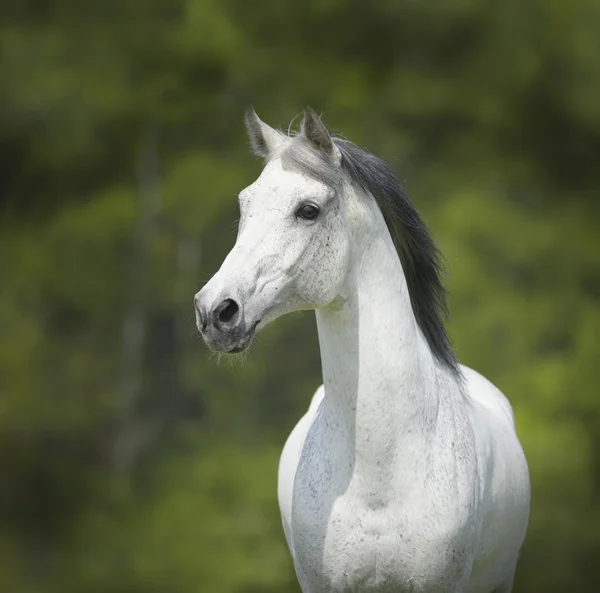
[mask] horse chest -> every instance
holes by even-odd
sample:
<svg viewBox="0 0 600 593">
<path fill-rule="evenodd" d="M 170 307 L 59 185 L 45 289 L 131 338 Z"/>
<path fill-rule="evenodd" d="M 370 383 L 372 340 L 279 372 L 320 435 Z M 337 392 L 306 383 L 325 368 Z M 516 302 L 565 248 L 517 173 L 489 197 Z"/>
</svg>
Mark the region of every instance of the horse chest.
<svg viewBox="0 0 600 593">
<path fill-rule="evenodd" d="M 343 463 L 338 444 L 330 440 L 311 439 L 309 434 L 296 476 L 292 509 L 292 538 L 296 570 L 304 591 L 326 591 L 334 593 L 347 593 L 358 591 L 368 593 L 444 591 L 446 583 L 459 581 L 466 564 L 467 549 L 460 540 L 460 533 L 455 531 L 455 525 L 443 524 L 449 518 L 437 516 L 430 502 L 417 490 L 400 500 L 377 503 L 365 496 L 365 481 L 356 477 L 352 463 Z"/>
<path fill-rule="evenodd" d="M 301 583 L 306 586 L 306 591 L 326 591 L 334 593 L 348 593 L 358 591 L 365 593 L 388 593 L 445 591 L 448 583 L 455 583 L 460 580 L 465 567 L 466 550 L 456 541 L 441 541 L 438 532 L 417 531 L 412 528 L 410 518 L 403 516 L 403 510 L 398 508 L 377 510 L 367 509 L 358 502 L 347 497 L 341 497 L 334 502 L 328 518 L 320 517 L 313 523 L 295 522 L 293 529 L 293 539 L 296 566 Z M 299 520 L 300 512 L 296 508 L 295 516 Z"/>
</svg>

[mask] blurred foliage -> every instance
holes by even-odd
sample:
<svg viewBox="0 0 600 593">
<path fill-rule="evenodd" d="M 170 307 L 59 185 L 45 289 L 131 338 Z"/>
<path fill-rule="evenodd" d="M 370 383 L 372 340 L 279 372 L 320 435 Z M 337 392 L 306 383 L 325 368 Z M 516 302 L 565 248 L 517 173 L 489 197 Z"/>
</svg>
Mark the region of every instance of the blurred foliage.
<svg viewBox="0 0 600 593">
<path fill-rule="evenodd" d="M 600 578 L 600 404 L 596 388 L 600 329 L 600 166 L 600 5 L 592 0 L 485 3 L 476 0 L 248 2 L 240 0 L 138 0 L 89 3 L 66 0 L 5 0 L 0 8 L 0 211 L 0 587 L 13 593 L 298 592 L 275 506 L 278 450 L 321 379 L 313 316 L 296 315 L 266 330 L 243 364 L 216 364 L 196 337 L 191 300 L 231 247 L 235 237 L 236 193 L 255 178 L 261 166 L 248 155 L 241 115 L 251 102 L 266 121 L 285 128 L 304 103 L 322 111 L 329 126 L 386 158 L 400 174 L 448 259 L 452 335 L 461 360 L 491 378 L 511 398 L 532 474 L 533 498 L 530 528 L 518 570 L 515 593 L 595 592 Z"/>
</svg>

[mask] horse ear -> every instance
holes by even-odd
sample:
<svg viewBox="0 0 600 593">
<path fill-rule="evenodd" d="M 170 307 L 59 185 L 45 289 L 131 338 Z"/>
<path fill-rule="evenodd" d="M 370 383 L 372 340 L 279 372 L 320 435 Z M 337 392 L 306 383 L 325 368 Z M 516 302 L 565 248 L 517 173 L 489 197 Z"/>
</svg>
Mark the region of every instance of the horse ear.
<svg viewBox="0 0 600 593">
<path fill-rule="evenodd" d="M 260 120 L 253 108 L 249 107 L 246 112 L 245 117 L 245 123 L 249 137 L 253 153 L 266 159 L 280 146 L 285 136 L 279 132 Z"/>
<path fill-rule="evenodd" d="M 329 132 L 320 118 L 313 109 L 307 106 L 304 110 L 304 117 L 301 126 L 301 133 L 305 140 L 312 146 L 328 158 L 332 160 L 334 164 L 339 165 L 341 161 L 341 153 L 334 143 Z"/>
</svg>

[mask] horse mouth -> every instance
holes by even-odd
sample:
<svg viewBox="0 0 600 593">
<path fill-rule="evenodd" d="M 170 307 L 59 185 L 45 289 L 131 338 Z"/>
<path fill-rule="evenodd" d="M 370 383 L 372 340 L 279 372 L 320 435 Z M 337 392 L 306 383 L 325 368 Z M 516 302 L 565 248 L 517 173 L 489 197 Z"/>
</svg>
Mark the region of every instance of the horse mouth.
<svg viewBox="0 0 600 593">
<path fill-rule="evenodd" d="M 256 334 L 256 329 L 261 320 L 257 320 L 245 334 L 234 341 L 225 340 L 230 344 L 224 343 L 220 340 L 215 340 L 207 339 L 206 335 L 203 336 L 207 345 L 208 345 L 211 350 L 223 353 L 229 355 L 239 354 L 249 349 L 253 342 Z M 232 345 L 231 342 L 235 342 Z"/>
</svg>

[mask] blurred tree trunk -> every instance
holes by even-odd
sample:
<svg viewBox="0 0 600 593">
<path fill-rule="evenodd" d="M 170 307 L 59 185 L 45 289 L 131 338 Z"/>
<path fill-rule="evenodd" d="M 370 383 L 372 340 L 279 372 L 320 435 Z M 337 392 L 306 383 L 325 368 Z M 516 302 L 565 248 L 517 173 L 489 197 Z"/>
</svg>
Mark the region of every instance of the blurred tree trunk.
<svg viewBox="0 0 600 593">
<path fill-rule="evenodd" d="M 137 166 L 137 180 L 139 200 L 138 220 L 132 248 L 130 283 L 130 301 L 123 319 L 122 346 L 122 374 L 118 394 L 117 411 L 118 417 L 117 430 L 113 446 L 112 466 L 118 473 L 128 473 L 147 444 L 157 430 L 153 422 L 143 420 L 138 414 L 143 385 L 144 361 L 148 327 L 148 294 L 150 287 L 150 273 L 152 258 L 151 250 L 156 234 L 156 222 L 160 207 L 160 198 L 158 190 L 158 133 L 152 124 L 148 129 L 139 152 Z"/>
</svg>

